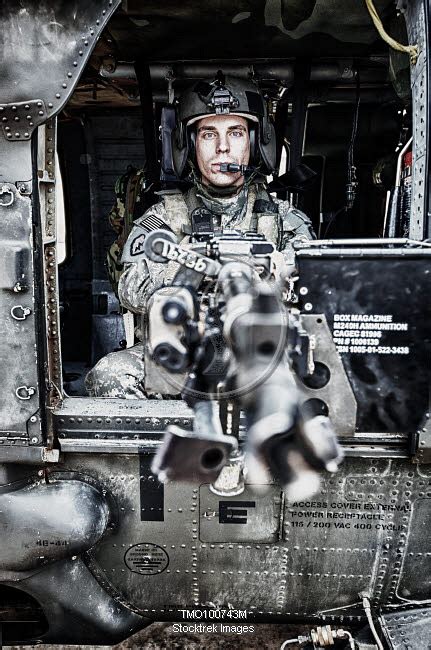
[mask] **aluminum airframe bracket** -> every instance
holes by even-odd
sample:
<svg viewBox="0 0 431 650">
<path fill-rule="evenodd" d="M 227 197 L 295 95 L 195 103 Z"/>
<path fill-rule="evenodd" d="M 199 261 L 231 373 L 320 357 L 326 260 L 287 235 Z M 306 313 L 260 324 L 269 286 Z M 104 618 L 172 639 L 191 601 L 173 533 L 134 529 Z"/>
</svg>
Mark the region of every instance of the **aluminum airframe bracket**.
<svg viewBox="0 0 431 650">
<path fill-rule="evenodd" d="M 330 418 L 335 431 L 338 436 L 350 436 L 355 434 L 357 406 L 356 399 L 333 339 L 324 314 L 301 314 L 301 322 L 309 335 L 315 337 L 314 361 L 324 363 L 330 369 L 330 377 L 328 383 L 320 389 L 309 389 L 298 377 L 297 382 L 301 397 L 304 402 L 310 399 L 320 399 L 328 406 Z"/>
<path fill-rule="evenodd" d="M 417 450 L 415 455 L 413 458 L 413 462 L 420 464 L 431 464 L 431 423 L 430 412 L 428 411 L 425 415 L 426 419 L 424 423 L 422 428 L 417 432 Z"/>
</svg>

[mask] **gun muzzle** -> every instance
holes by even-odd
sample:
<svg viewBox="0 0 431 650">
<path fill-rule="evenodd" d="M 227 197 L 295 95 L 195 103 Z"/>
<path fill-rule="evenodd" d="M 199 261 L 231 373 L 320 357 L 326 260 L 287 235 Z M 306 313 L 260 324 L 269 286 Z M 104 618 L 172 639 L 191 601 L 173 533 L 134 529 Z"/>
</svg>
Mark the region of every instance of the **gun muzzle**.
<svg viewBox="0 0 431 650">
<path fill-rule="evenodd" d="M 154 458 L 152 465 L 152 472 L 157 475 L 161 483 L 170 480 L 200 483 L 214 483 L 223 467 L 228 460 L 231 453 L 237 449 L 236 439 L 230 436 L 216 436 L 203 432 L 186 430 L 174 425 L 167 427 L 162 444 Z"/>
</svg>

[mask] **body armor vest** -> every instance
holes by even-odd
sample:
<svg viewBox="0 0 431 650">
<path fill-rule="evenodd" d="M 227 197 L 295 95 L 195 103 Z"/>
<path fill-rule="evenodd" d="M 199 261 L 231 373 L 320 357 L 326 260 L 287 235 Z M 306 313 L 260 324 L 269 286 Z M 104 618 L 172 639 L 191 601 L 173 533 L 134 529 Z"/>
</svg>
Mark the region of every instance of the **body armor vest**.
<svg viewBox="0 0 431 650">
<path fill-rule="evenodd" d="M 212 213 L 210 209 L 203 209 L 203 204 L 196 194 L 196 188 L 192 188 L 189 192 L 184 195 L 179 192 L 167 192 L 162 194 L 163 200 L 167 215 L 167 223 L 176 235 L 180 242 L 185 235 L 190 236 L 197 227 L 197 219 L 192 219 L 194 215 L 205 218 L 205 213 L 210 213 L 208 216 L 212 216 L 211 229 L 224 227 L 223 218 L 223 213 L 219 214 Z M 238 227 L 234 225 L 229 227 L 238 229 L 243 232 L 251 231 L 263 234 L 270 241 L 279 244 L 280 220 L 278 212 L 278 206 L 262 186 L 258 185 L 251 185 L 248 190 L 246 207 L 245 212 Z M 201 211 L 200 215 L 195 215 Z"/>
</svg>

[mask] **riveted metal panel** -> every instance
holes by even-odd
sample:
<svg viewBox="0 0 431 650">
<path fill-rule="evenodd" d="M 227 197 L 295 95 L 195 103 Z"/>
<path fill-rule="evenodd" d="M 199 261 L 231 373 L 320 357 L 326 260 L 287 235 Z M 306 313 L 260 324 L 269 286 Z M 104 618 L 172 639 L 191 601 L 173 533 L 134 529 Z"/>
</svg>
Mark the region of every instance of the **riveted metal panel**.
<svg viewBox="0 0 431 650">
<path fill-rule="evenodd" d="M 210 489 L 208 485 L 200 486 L 199 502 L 200 500 L 199 538 L 201 542 L 217 543 L 245 541 L 263 543 L 270 543 L 278 540 L 280 524 L 280 513 L 282 498 L 282 493 L 278 486 L 266 487 L 265 494 L 256 499 L 255 493 L 247 487 L 241 495 L 234 497 L 224 497 L 214 494 Z"/>
<path fill-rule="evenodd" d="M 251 615 L 283 613 L 285 594 L 291 587 L 286 573 L 289 551 L 283 544 L 259 544 L 243 542 L 232 544 L 201 544 L 198 555 L 198 565 L 199 569 L 196 582 L 195 605 L 200 604 L 208 606 L 212 603 L 223 608 L 233 607 L 238 610 L 246 610 Z"/>
<path fill-rule="evenodd" d="M 425 200 L 426 196 L 427 158 L 426 152 L 428 137 L 428 88 L 427 79 L 428 71 L 427 64 L 424 60 L 422 67 L 417 73 L 412 86 L 412 91 L 413 109 L 412 113 L 413 123 L 413 157 L 412 198 L 409 237 L 420 240 L 424 238 Z"/>
<path fill-rule="evenodd" d="M 412 504 L 412 513 L 409 536 L 406 542 L 406 553 L 402 564 L 399 583 L 396 591 L 397 597 L 413 600 L 427 600 L 431 592 L 431 549 L 429 545 L 429 532 L 431 528 L 431 492 L 428 487 L 421 493 L 426 496 L 415 500 Z M 416 579 L 419 566 L 422 578 L 420 582 Z"/>
<path fill-rule="evenodd" d="M 154 620 L 183 620 L 184 609 L 212 609 L 216 607 L 244 612 L 248 621 L 304 618 L 336 620 L 341 616 L 364 621 L 359 593 L 366 590 L 374 608 L 384 605 L 403 606 L 414 596 L 429 598 L 429 588 L 423 579 L 427 548 L 431 471 L 400 459 L 347 459 L 336 476 L 323 476 L 320 493 L 305 502 L 284 503 L 279 486 L 270 484 L 266 494 L 247 485 L 243 494 L 229 499 L 210 494 L 208 486 L 169 483 L 165 485 L 164 521 L 146 521 L 141 519 L 141 478 L 149 479 L 148 466 L 142 467 L 138 455 L 67 453 L 61 466 L 46 472 L 54 483 L 71 478 L 96 485 L 109 506 L 110 518 L 104 535 L 91 550 L 81 556 L 90 571 L 83 587 L 100 601 L 109 601 L 125 614 L 130 610 Z M 63 610 L 70 608 L 68 584 L 74 584 L 77 565 L 66 559 L 58 564 L 56 589 L 60 590 Z M 23 588 L 43 602 L 54 570 L 47 565 L 22 583 Z M 101 629 L 107 623 L 93 610 L 92 619 L 95 629 Z M 397 626 L 403 622 L 387 620 L 393 639 L 400 637 Z M 59 623 L 50 620 L 50 634 L 59 637 Z M 22 580 L 23 576 L 10 570 L 8 581 Z M 201 521 L 211 515 L 211 511 L 218 512 L 209 525 Z M 74 605 L 78 617 L 85 615 L 82 607 Z M 70 598 L 76 599 L 76 584 Z M 232 510 L 226 515 L 226 501 Z"/>
<path fill-rule="evenodd" d="M 402 564 L 412 550 L 406 542 L 414 533 L 418 516 L 428 519 L 428 499 L 420 496 L 427 488 L 431 475 L 402 459 L 347 459 L 337 475 L 324 477 L 320 493 L 305 503 L 284 503 L 279 486 L 270 485 L 266 495 L 247 486 L 243 494 L 233 498 L 219 497 L 209 492 L 208 486 L 169 483 L 165 485 L 164 521 L 141 520 L 140 464 L 138 455 L 95 455 L 67 453 L 63 470 L 71 469 L 96 480 L 112 499 L 115 523 L 103 538 L 86 556 L 89 568 L 106 591 L 120 603 L 155 620 L 182 620 L 181 609 L 218 606 L 246 610 L 250 619 L 303 616 L 335 618 L 341 614 L 364 616 L 358 603 L 360 591 L 367 590 L 375 607 L 386 602 L 403 603 L 397 590 Z M 220 523 L 220 506 L 227 501 L 234 503 L 232 516 L 245 519 L 244 523 Z M 423 579 L 418 572 L 410 578 L 410 587 L 417 590 Z M 424 500 L 421 513 L 415 516 L 412 506 L 418 498 Z M 207 517 L 216 511 L 219 516 Z"/>
<path fill-rule="evenodd" d="M 141 520 L 140 470 L 142 466 L 138 457 L 125 459 L 117 456 L 109 459 L 110 472 L 105 477 L 105 484 L 117 500 L 119 520 L 115 531 L 93 550 L 93 566 L 102 571 L 103 577 L 120 596 L 122 600 L 141 613 L 147 613 L 152 608 L 164 611 L 171 608 L 178 609 L 193 601 L 193 589 L 198 543 L 198 489 L 193 486 L 174 484 L 166 484 L 164 491 L 164 505 L 163 520 Z M 129 550 L 134 549 L 136 557 L 140 555 L 151 563 L 157 560 L 158 565 L 153 573 L 147 574 L 136 570 L 136 562 L 130 557 Z M 143 478 L 149 479 L 146 472 Z M 162 553 L 165 561 L 160 560 Z"/>
<path fill-rule="evenodd" d="M 429 116 L 429 109 L 428 105 L 429 91 L 428 85 L 429 65 L 427 54 L 427 40 L 428 26 L 426 22 L 426 9 L 424 0 L 408 1 L 405 15 L 408 34 L 410 44 L 417 44 L 419 49 L 419 55 L 415 64 L 411 66 L 412 109 L 413 127 L 413 186 L 409 237 L 422 240 L 425 236 L 425 204 L 428 169 L 428 160 L 426 150 L 428 140 Z"/>
<path fill-rule="evenodd" d="M 0 137 L 0 195 L 2 258 L 0 301 L 0 350 L 4 367 L 9 370 L 2 375 L 1 384 L 2 418 L 0 444 L 41 443 L 43 436 L 52 446 L 52 431 L 49 420 L 39 416 L 39 407 L 44 405 L 45 378 L 40 386 L 42 373 L 38 374 L 37 352 L 42 345 L 36 338 L 36 330 L 48 337 L 47 354 L 48 373 L 46 388 L 60 397 L 59 381 L 60 365 L 58 341 L 58 306 L 56 298 L 55 237 L 53 200 L 55 133 L 55 125 L 52 120 L 47 123 L 44 161 L 40 186 L 42 224 L 38 222 L 38 210 L 32 212 L 32 196 L 37 190 L 32 180 L 32 162 L 31 137 L 34 130 L 55 115 L 66 102 L 74 88 L 99 34 L 120 1 L 102 0 L 85 5 L 58 0 L 55 4 L 47 2 L 4 3 L 0 6 L 2 54 L 1 99 L 0 112 L 2 129 Z M 39 311 L 44 290 L 45 315 Z M 55 399 L 49 396 L 46 404 L 51 408 Z M 38 308 L 39 323 L 35 323 L 36 304 Z"/>
<path fill-rule="evenodd" d="M 120 3 L 120 0 L 96 0 L 86 3 L 63 0 L 34 2 L 25 0 L 18 5 L 11 3 L 3 3 L 0 9 L 2 50 L 2 75 L 0 85 L 2 105 L 15 105 L 35 99 L 45 102 L 47 115 L 41 116 L 41 122 L 54 115 L 64 106 L 72 92 L 104 26 Z"/>
<path fill-rule="evenodd" d="M 17 444 L 20 438 L 27 438 L 27 421 L 33 416 L 38 419 L 35 413 L 39 408 L 35 321 L 35 299 L 33 291 L 33 261 L 31 251 L 33 243 L 31 200 L 29 196 L 21 194 L 14 184 L 9 183 L 1 185 L 0 206 L 0 237 L 4 253 L 9 252 L 11 256 L 8 263 L 8 273 L 2 273 L 2 287 L 0 291 L 0 352 L 4 370 L 1 375 L 0 382 L 1 437 Z M 21 269 L 16 268 L 13 255 L 17 249 L 27 252 L 25 265 Z"/>
<path fill-rule="evenodd" d="M 187 429 L 191 427 L 193 412 L 182 400 L 144 400 L 73 398 L 65 398 L 61 406 L 54 411 L 55 426 L 57 434 L 60 439 L 89 439 L 91 446 L 97 446 L 97 441 L 118 438 L 125 440 L 143 440 L 150 437 L 157 439 L 166 429 L 169 424 L 175 424 Z"/>
<path fill-rule="evenodd" d="M 391 650 L 429 650 L 430 646 L 430 637 L 429 632 L 431 624 L 431 614 L 429 606 L 424 608 L 390 613 L 385 614 L 379 618 L 384 632 L 387 639 L 390 643 Z"/>
<path fill-rule="evenodd" d="M 68 101 L 103 28 L 114 11 L 120 4 L 120 0 L 100 0 L 88 3 L 69 2 L 65 0 L 34 2 L 28 0 L 17 4 L 3 3 L 0 8 L 0 40 L 2 44 L 2 73 L 0 81 L 2 128 L 0 143 L 0 179 L 28 181 L 32 175 L 31 160 L 29 144 L 33 132 L 37 127 L 56 115 Z"/>
</svg>

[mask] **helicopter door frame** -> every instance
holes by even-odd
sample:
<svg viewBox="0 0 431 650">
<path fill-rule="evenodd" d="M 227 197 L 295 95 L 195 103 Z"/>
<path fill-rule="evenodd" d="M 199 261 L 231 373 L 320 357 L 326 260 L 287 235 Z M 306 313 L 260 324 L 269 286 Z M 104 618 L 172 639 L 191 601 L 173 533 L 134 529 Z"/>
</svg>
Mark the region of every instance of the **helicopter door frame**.
<svg viewBox="0 0 431 650">
<path fill-rule="evenodd" d="M 51 7 L 25 0 L 17 6 L 2 5 L 0 13 L 3 42 L 2 75 L 0 81 L 2 127 L 0 135 L 0 243 L 2 250 L 0 305 L 0 351 L 6 372 L 0 377 L 2 416 L 0 428 L 0 461 L 24 463 L 56 462 L 60 456 L 56 448 L 52 416 L 53 409 L 61 404 L 62 394 L 59 342 L 55 213 L 55 148 L 56 116 L 65 106 L 76 86 L 98 38 L 112 14 L 120 4 L 120 0 L 96 0 L 77 11 L 74 5 L 63 1 Z M 38 161 L 38 149 L 43 152 Z"/>
</svg>

